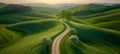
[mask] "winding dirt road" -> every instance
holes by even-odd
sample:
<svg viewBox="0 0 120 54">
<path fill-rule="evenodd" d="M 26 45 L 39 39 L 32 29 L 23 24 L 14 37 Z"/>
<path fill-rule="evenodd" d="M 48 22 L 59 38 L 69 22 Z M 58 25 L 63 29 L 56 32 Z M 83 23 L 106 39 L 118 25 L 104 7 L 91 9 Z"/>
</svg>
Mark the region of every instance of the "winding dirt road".
<svg viewBox="0 0 120 54">
<path fill-rule="evenodd" d="M 51 54 L 60 54 L 60 43 L 62 39 L 65 35 L 69 33 L 70 29 L 69 25 L 67 23 L 63 22 L 62 22 L 66 27 L 65 31 L 61 33 L 58 37 L 55 37 L 57 38 L 53 41 Z"/>
</svg>

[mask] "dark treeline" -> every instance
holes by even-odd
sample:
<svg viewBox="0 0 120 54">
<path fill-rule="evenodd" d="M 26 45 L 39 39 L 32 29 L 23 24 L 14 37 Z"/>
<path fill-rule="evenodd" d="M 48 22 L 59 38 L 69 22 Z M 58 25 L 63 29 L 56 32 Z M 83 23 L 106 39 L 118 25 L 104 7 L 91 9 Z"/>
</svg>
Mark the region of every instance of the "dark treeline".
<svg viewBox="0 0 120 54">
<path fill-rule="evenodd" d="M 0 14 L 5 14 L 14 13 L 27 12 L 31 11 L 33 9 L 30 7 L 17 4 L 10 4 L 0 3 Z"/>
</svg>

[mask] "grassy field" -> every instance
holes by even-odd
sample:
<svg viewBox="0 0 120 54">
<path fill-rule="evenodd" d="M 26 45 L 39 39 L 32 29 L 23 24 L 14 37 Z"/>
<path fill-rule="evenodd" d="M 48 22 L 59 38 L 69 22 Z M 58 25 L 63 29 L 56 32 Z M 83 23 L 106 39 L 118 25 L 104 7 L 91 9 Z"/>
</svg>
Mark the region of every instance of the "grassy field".
<svg viewBox="0 0 120 54">
<path fill-rule="evenodd" d="M 45 11 L 45 8 L 40 8 L 34 7 L 32 11 L 30 12 L 16 13 L 8 14 L 0 15 L 0 54 L 49 54 L 50 52 L 51 44 L 55 37 L 62 32 L 65 28 L 65 26 L 60 22 L 61 21 L 54 19 L 58 17 L 56 15 L 55 17 L 56 11 L 53 13 L 51 12 L 55 9 L 50 8 L 52 9 L 45 7 L 47 8 Z M 49 43 L 46 43 L 47 41 Z M 45 40 L 46 42 L 44 42 Z M 19 44 L 19 48 L 18 46 Z"/>
<path fill-rule="evenodd" d="M 75 22 L 71 22 L 71 26 L 76 29 L 78 34 L 77 33 L 77 38 L 79 38 L 79 39 L 78 43 L 75 38 L 74 41 L 76 41 L 76 42 L 72 42 L 70 38 L 71 36 L 72 35 L 65 36 L 65 37 L 61 42 L 61 54 L 67 54 L 65 53 L 72 54 L 80 54 L 78 53 L 85 54 L 97 54 L 95 53 L 100 54 L 119 54 L 120 50 L 119 44 L 120 38 L 119 40 L 120 36 L 120 32 L 118 31 L 108 29 L 100 28 L 88 25 L 80 24 Z"/>
<path fill-rule="evenodd" d="M 31 32 L 33 32 L 33 30 L 36 32 L 38 32 L 33 34 L 34 35 L 28 35 L 23 38 L 16 43 L 13 44 L 7 47 L 5 47 L 2 51 L 1 49 L 1 54 L 38 54 L 38 53 L 42 54 L 46 53 L 44 54 L 49 54 L 50 50 L 49 51 L 50 47 L 49 46 L 48 48 L 49 44 L 48 45 L 44 45 L 42 39 L 46 38 L 50 38 L 51 40 L 52 41 L 55 36 L 64 30 L 65 26 L 64 28 L 64 25 L 58 22 L 53 22 L 55 21 L 51 22 L 53 21 L 48 22 L 50 21 L 46 22 L 48 21 L 43 21 L 43 23 L 38 23 L 40 24 L 36 25 L 37 24 L 36 22 L 35 26 L 34 23 L 30 24 L 27 24 L 32 26 L 31 28 L 28 26 L 26 27 L 26 25 L 20 23 L 19 25 L 18 23 L 18 27 L 14 25 L 16 25 L 17 24 L 13 25 L 12 24 L 12 28 L 20 28 L 18 29 L 22 28 L 23 25 L 24 29 L 22 29 L 20 30 L 25 30 L 25 29 L 25 27 L 27 31 L 28 29 L 29 32 L 27 33 L 32 34 Z M 55 24 L 55 25 L 54 27 L 51 23 Z M 39 28 L 39 31 L 35 31 L 35 29 L 38 30 Z M 34 29 L 32 30 L 30 31 L 31 30 L 29 29 Z M 45 23 L 47 23 L 49 24 L 45 24 Z M 42 25 L 41 26 L 41 27 L 38 26 Z M 48 26 L 46 27 L 45 25 L 46 25 Z M 49 27 L 52 26 L 52 28 Z M 50 24 L 49 26 L 47 25 Z M 34 26 L 33 28 L 33 24 Z M 43 30 L 44 28 L 44 32 Z M 19 48 L 18 46 L 19 44 Z"/>
<path fill-rule="evenodd" d="M 88 19 L 82 20 L 94 26 L 96 26 L 109 29 L 118 30 L 119 30 L 119 28 L 120 26 L 118 25 L 120 21 L 119 22 L 120 18 L 120 15 L 119 17 L 120 13 L 119 10 L 120 12 L 120 10 L 116 9 L 111 11 L 110 11 L 106 13 L 103 14 L 105 15 L 95 16 L 97 17 L 92 17 Z"/>
<path fill-rule="evenodd" d="M 120 31 L 120 27 L 119 23 L 120 25 L 120 20 L 116 20 L 114 21 L 106 22 L 95 24 L 94 25 L 99 27 L 111 29 Z"/>
<path fill-rule="evenodd" d="M 85 20 L 85 21 L 93 24 L 99 23 L 103 22 L 101 23 L 106 22 L 112 21 L 119 20 L 120 20 L 119 16 L 120 18 L 119 14 L 120 16 L 120 13 L 118 12 L 114 12 L 116 13 L 113 13 L 101 16 L 90 18 Z"/>
<path fill-rule="evenodd" d="M 70 22 L 69 23 L 71 27 L 76 29 L 77 33 L 76 36 L 74 36 L 71 34 L 66 35 L 63 39 L 62 39 L 60 48 L 61 52 L 61 54 L 68 54 L 66 53 L 71 54 L 119 54 L 120 52 L 120 45 L 119 47 L 120 43 L 119 45 L 120 37 L 120 32 L 119 28 L 120 28 L 119 24 L 120 20 L 119 22 L 120 18 L 120 9 L 115 9 L 113 10 L 112 10 L 104 12 L 93 14 L 82 16 L 75 16 L 75 18 Z M 78 8 L 81 12 L 82 11 L 80 7 L 80 9 Z M 83 10 L 87 10 L 85 9 L 83 8 Z M 86 6 L 82 6 L 85 7 L 86 9 Z"/>
<path fill-rule="evenodd" d="M 61 9 L 46 7 L 31 7 L 32 9 L 32 11 L 28 12 L 15 13 L 7 14 L 0 15 L 0 54 L 50 54 L 51 52 L 51 47 L 53 42 L 56 37 L 66 29 L 65 25 L 62 22 L 61 24 L 61 20 L 64 20 L 65 23 L 69 23 L 68 24 L 71 28 L 72 30 L 74 27 L 75 31 L 69 33 L 61 40 L 60 45 L 60 53 L 63 54 L 119 54 L 120 52 L 120 24 L 120 9 L 113 9 L 105 11 L 102 11 L 107 7 L 102 5 L 88 4 L 90 5 L 82 5 L 73 7 L 65 7 L 65 10 L 70 12 L 73 14 L 73 18 L 68 22 L 67 19 L 60 18 L 61 14 L 60 13 Z M 73 33 L 77 33 L 78 34 L 73 34 Z M 0 8 L 2 8 L 1 6 Z M 68 8 L 70 9 L 67 9 Z"/>
<path fill-rule="evenodd" d="M 32 9 L 35 11 L 43 13 L 56 15 L 57 14 L 61 11 L 60 10 L 55 8 L 45 7 L 33 7 Z"/>
<path fill-rule="evenodd" d="M 71 27 L 72 28 L 76 29 L 77 33 L 76 35 L 72 35 L 71 33 L 67 35 L 62 39 L 60 47 L 61 47 L 60 50 L 61 50 L 61 54 L 119 54 L 120 52 L 120 45 L 119 47 L 120 43 L 119 45 L 120 37 L 120 29 L 119 31 L 120 25 L 119 27 L 120 19 L 120 9 L 115 9 L 103 12 L 101 12 L 93 14 L 87 13 L 89 15 L 81 15 L 83 14 L 87 14 L 85 13 L 81 12 L 89 9 L 89 7 L 87 7 L 83 5 L 83 6 L 78 7 L 74 7 L 77 8 L 72 10 L 75 12 L 77 11 L 82 13 L 80 14 L 81 13 L 77 13 L 74 17 L 74 19 L 72 19 L 72 21 L 68 23 Z"/>
<path fill-rule="evenodd" d="M 83 16 L 79 17 L 78 15 L 79 18 L 84 18 L 82 19 L 86 18 L 85 19 L 96 17 L 102 16 L 110 14 L 117 13 L 120 11 L 119 9 L 115 9 L 108 11 L 99 13 L 93 14 L 87 16 Z"/>
<path fill-rule="evenodd" d="M 57 14 L 57 13 L 54 13 L 55 11 L 54 12 L 52 12 L 53 11 L 53 9 L 50 9 L 50 8 L 46 10 L 44 8 L 40 8 L 38 7 L 39 8 L 35 7 L 33 9 L 31 12 L 13 13 L 11 14 L 0 15 L 0 24 L 13 24 L 14 23 L 22 22 L 22 21 L 32 21 L 32 20 L 40 20 L 40 19 L 54 19 L 54 18 L 59 18 L 55 14 Z M 52 14 L 48 12 L 52 12 Z M 40 10 L 42 10 L 40 11 Z M 43 10 L 44 10 L 44 11 Z M 56 11 L 57 11 L 57 10 Z"/>
<path fill-rule="evenodd" d="M 9 30 L 2 26 L 0 28 L 0 49 L 3 48 L 8 45 L 16 42 L 22 38 L 21 36 L 23 35 L 23 34 L 17 31 L 15 31 Z"/>
<path fill-rule="evenodd" d="M 8 27 L 7 28 L 12 30 L 16 30 L 20 31 L 20 30 L 24 32 L 25 33 L 30 35 L 35 34 L 39 32 L 42 32 L 51 28 L 57 25 L 58 23 L 60 23 L 55 20 L 35 20 L 33 21 L 28 21 L 14 24 L 8 25 Z"/>
</svg>

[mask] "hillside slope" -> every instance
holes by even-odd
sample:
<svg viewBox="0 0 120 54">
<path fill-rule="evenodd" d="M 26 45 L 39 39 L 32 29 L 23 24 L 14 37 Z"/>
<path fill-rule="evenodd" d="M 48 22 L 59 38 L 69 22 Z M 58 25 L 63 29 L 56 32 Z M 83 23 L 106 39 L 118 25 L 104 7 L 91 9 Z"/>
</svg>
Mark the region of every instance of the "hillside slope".
<svg viewBox="0 0 120 54">
<path fill-rule="evenodd" d="M 1 50 L 0 54 L 31 54 L 29 53 L 34 54 L 42 54 L 47 53 L 47 54 L 51 51 L 49 49 L 50 45 L 49 47 L 50 44 L 46 45 L 44 45 L 44 39 L 46 39 L 46 38 L 51 40 L 52 41 L 56 35 L 57 35 L 63 31 L 65 27 L 63 27 L 65 26 L 58 21 L 52 20 L 45 20 L 41 21 L 37 20 L 39 21 L 34 21 L 19 23 L 8 25 L 8 26 L 7 28 L 14 31 L 14 30 L 17 31 L 27 33 L 28 34 L 24 36 L 20 36 L 23 38 L 21 39 L 15 43 L 10 45 L 6 47 Z M 9 39 L 9 36 L 8 37 Z M 20 47 L 17 47 L 18 46 Z"/>
<path fill-rule="evenodd" d="M 99 27 L 111 29 L 120 31 L 120 27 L 119 23 L 120 25 L 120 20 L 116 20 L 114 21 L 106 22 L 95 24 L 94 25 Z"/>
<path fill-rule="evenodd" d="M 111 13 L 101 16 L 91 18 L 84 20 L 87 22 L 94 24 L 98 23 L 107 22 L 111 21 L 120 20 L 119 16 L 120 18 L 119 14 L 120 16 L 120 12 L 116 11 L 118 12 Z M 119 9 L 119 11 L 120 11 L 120 10 Z"/>
<path fill-rule="evenodd" d="M 81 24 L 73 22 L 71 22 L 71 26 L 77 30 L 77 34 L 76 38 L 72 39 L 72 36 L 69 34 L 63 38 L 63 41 L 61 43 L 61 54 L 67 54 L 65 53 L 72 54 L 80 54 L 78 53 L 85 54 L 119 54 L 120 50 L 119 44 L 120 38 L 120 32 L 118 31 L 108 29 L 100 28 L 88 25 Z"/>
</svg>

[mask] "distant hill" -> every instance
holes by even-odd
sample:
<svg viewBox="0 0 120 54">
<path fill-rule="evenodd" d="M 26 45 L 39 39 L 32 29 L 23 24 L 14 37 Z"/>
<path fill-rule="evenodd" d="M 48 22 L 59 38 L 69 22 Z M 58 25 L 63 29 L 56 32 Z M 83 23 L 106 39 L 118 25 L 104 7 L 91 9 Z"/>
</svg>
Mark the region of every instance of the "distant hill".
<svg viewBox="0 0 120 54">
<path fill-rule="evenodd" d="M 31 7 L 18 4 L 10 4 L 0 3 L 0 14 L 5 14 L 14 13 L 27 12 L 31 11 L 32 10 Z"/>
<path fill-rule="evenodd" d="M 48 4 L 40 3 L 36 3 L 30 4 L 32 3 L 25 3 L 27 4 L 22 4 L 22 5 L 34 7 L 45 7 L 58 8 L 62 8 L 71 7 L 79 5 L 80 4 L 69 4 L 65 3 L 61 4 Z"/>
<path fill-rule="evenodd" d="M 35 11 L 48 14 L 56 14 L 60 12 L 60 10 L 55 8 L 47 7 L 32 7 L 32 10 Z"/>
<path fill-rule="evenodd" d="M 86 4 L 77 6 L 67 10 L 72 11 L 72 13 L 76 16 L 83 16 L 93 14 L 99 13 L 111 10 L 115 9 L 119 9 L 120 8 L 120 4 L 110 4 L 104 3 L 106 4 Z"/>
<path fill-rule="evenodd" d="M 40 3 L 34 3 L 36 4 L 32 3 L 26 3 L 22 4 L 22 5 L 34 7 L 44 7 L 48 6 L 48 4 Z"/>
<path fill-rule="evenodd" d="M 113 4 L 109 3 L 101 4 L 63 4 L 52 5 L 37 3 L 39 4 L 32 4 L 14 5 L 12 3 L 12 7 L 7 4 L 1 3 L 0 4 L 0 11 L 4 10 L 7 11 L 10 9 L 11 12 L 18 11 L 18 12 L 6 14 L 1 14 L 0 17 L 0 54 L 51 54 L 52 44 L 57 36 L 58 37 L 63 33 L 65 33 L 66 29 L 69 29 L 64 24 L 64 23 L 69 25 L 67 26 L 70 26 L 70 29 L 69 33 L 64 36 L 61 41 L 59 45 L 60 47 L 60 53 L 63 54 L 120 54 L 120 24 L 120 4 Z M 33 10 L 30 11 L 21 11 L 22 8 L 24 10 L 24 7 L 29 7 Z M 8 9 L 4 9 L 7 5 Z M 72 15 L 72 14 L 74 14 L 73 18 Z"/>
</svg>

